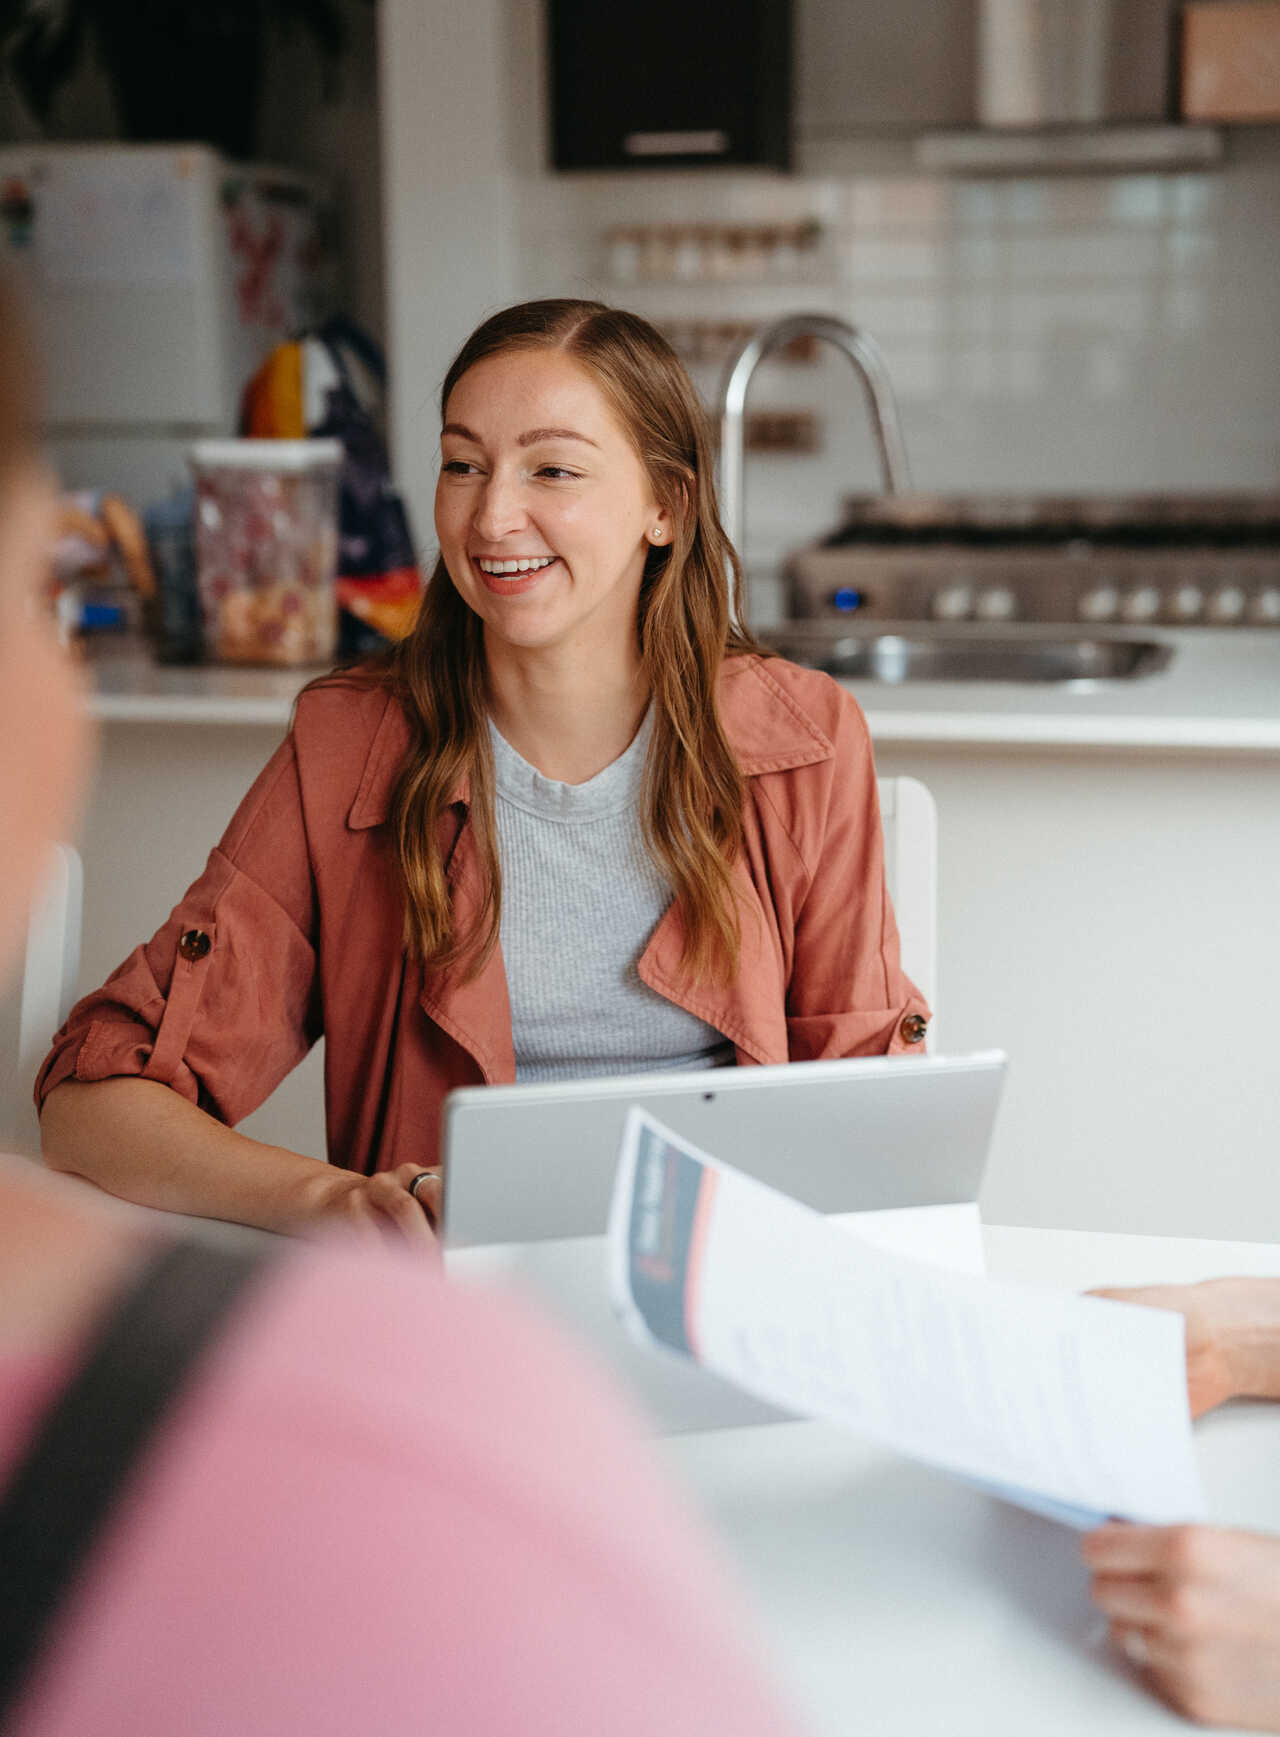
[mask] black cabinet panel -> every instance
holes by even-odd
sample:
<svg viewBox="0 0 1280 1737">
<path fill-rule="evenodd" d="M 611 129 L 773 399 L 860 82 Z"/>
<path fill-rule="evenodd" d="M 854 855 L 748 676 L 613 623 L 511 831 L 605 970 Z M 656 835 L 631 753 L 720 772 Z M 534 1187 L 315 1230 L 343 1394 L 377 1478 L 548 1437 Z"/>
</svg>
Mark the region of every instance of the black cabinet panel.
<svg viewBox="0 0 1280 1737">
<path fill-rule="evenodd" d="M 790 166 L 791 100 L 791 0 L 548 0 L 553 164 L 560 169 L 736 164 Z"/>
</svg>

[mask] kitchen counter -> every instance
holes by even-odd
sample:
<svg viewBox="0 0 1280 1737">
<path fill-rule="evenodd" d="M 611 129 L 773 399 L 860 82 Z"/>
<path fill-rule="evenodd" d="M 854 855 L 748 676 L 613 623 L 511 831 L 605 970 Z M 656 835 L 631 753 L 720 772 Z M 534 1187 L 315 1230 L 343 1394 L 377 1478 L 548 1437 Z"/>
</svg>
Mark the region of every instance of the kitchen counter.
<svg viewBox="0 0 1280 1737">
<path fill-rule="evenodd" d="M 162 666 L 155 663 L 142 645 L 130 640 L 109 640 L 93 646 L 85 664 L 91 680 L 90 713 L 103 723 L 248 725 L 287 728 L 296 696 L 305 683 L 323 672 L 318 668 L 276 670 L 215 665 Z"/>
<path fill-rule="evenodd" d="M 1280 755 L 1280 632 L 1264 630 L 1160 631 L 1151 635 L 1177 648 L 1169 669 L 1130 680 L 1045 685 L 935 681 L 896 686 L 875 680 L 844 683 L 864 707 L 876 745 L 974 745 L 1143 750 L 1180 750 Z M 159 667 L 140 646 L 121 642 L 96 649 L 90 661 L 93 715 L 107 723 L 251 725 L 287 728 L 296 693 L 318 670 L 270 670 L 213 666 Z"/>
<path fill-rule="evenodd" d="M 1243 629 L 1157 630 L 1145 636 L 1176 648 L 1169 668 L 1131 679 L 1042 684 L 955 682 L 901 684 L 850 680 L 843 684 L 860 700 L 877 747 L 914 744 L 1012 746 L 1280 754 L 1280 631 Z"/>
</svg>

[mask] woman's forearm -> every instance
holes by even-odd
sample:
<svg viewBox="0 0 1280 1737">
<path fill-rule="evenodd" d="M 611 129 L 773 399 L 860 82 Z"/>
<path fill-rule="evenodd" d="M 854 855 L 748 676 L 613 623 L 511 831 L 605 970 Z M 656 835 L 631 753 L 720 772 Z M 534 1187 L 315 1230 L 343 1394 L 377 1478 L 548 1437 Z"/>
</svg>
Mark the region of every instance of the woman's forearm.
<svg viewBox="0 0 1280 1737">
<path fill-rule="evenodd" d="M 1209 1281 L 1209 1288 L 1218 1293 L 1218 1299 L 1229 1324 L 1224 1333 L 1234 1393 L 1248 1397 L 1280 1400 L 1280 1277 L 1242 1277 Z"/>
<path fill-rule="evenodd" d="M 266 1145 L 231 1130 L 163 1084 L 134 1077 L 115 1077 L 97 1082 L 66 1081 L 51 1092 L 40 1115 L 44 1159 L 51 1168 L 80 1176 L 115 1196 L 148 1206 L 278 1230 L 295 1229 L 332 1211 L 334 1195 L 360 1181 L 344 1171 L 280 1147 Z"/>
<path fill-rule="evenodd" d="M 1280 1277 L 1239 1276 L 1191 1283 L 1102 1289 L 1092 1294 L 1111 1300 L 1179 1312 L 1185 1319 L 1188 1392 L 1193 1418 L 1237 1396 L 1280 1400 Z"/>
</svg>

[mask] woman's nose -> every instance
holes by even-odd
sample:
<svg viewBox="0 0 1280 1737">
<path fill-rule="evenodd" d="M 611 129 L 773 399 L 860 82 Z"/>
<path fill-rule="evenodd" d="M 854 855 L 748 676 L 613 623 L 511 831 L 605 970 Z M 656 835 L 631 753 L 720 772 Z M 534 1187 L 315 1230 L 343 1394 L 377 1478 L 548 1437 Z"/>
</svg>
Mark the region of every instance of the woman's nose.
<svg viewBox="0 0 1280 1737">
<path fill-rule="evenodd" d="M 477 508 L 475 520 L 476 529 L 482 536 L 498 539 L 522 528 L 526 520 L 526 514 L 520 489 L 513 480 L 492 475 L 485 483 Z"/>
</svg>

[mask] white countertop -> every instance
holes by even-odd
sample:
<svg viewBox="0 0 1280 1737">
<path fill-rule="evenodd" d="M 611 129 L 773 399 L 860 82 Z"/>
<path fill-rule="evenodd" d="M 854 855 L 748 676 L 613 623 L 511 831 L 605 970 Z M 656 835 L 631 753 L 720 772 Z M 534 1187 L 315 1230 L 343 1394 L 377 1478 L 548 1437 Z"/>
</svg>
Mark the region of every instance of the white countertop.
<svg viewBox="0 0 1280 1737">
<path fill-rule="evenodd" d="M 1133 680 L 1064 685 L 989 683 L 916 683 L 897 686 L 871 680 L 844 683 L 864 707 L 876 745 L 916 744 L 1210 751 L 1280 755 L 1280 631 L 1207 629 L 1158 633 L 1177 650 L 1169 669 Z M 90 662 L 93 679 L 91 710 L 106 723 L 250 725 L 287 728 L 295 695 L 320 670 L 271 670 L 222 666 L 160 667 L 136 644 L 116 642 L 96 648 Z"/>
<path fill-rule="evenodd" d="M 860 700 L 877 746 L 910 743 L 1218 751 L 1280 754 L 1280 633 L 1272 630 L 1157 630 L 1150 636 L 1176 648 L 1168 669 L 1134 679 L 1045 685 L 966 682 L 891 685 L 875 681 L 847 681 L 843 684 Z"/>
<path fill-rule="evenodd" d="M 161 723 L 269 726 L 283 731 L 289 724 L 294 699 L 305 683 L 323 672 L 323 668 L 267 669 L 220 665 L 160 666 L 137 641 L 111 638 L 93 644 L 86 664 L 92 679 L 89 710 L 103 723 Z"/>
</svg>

